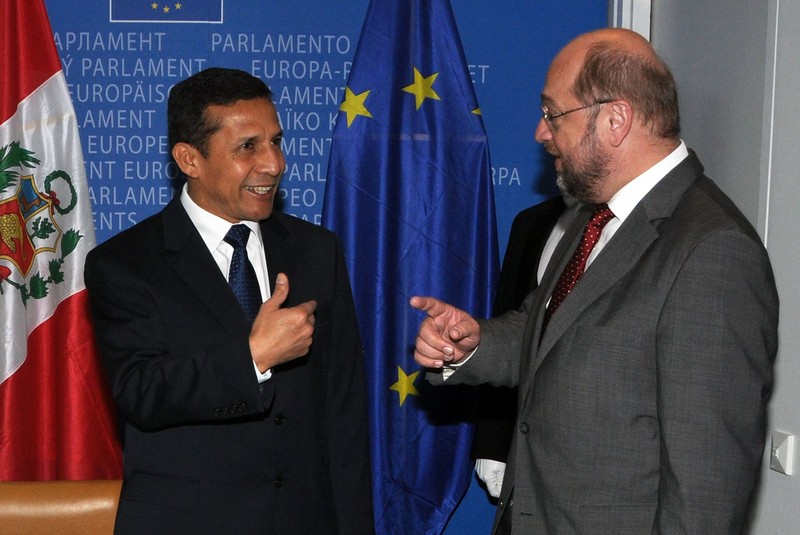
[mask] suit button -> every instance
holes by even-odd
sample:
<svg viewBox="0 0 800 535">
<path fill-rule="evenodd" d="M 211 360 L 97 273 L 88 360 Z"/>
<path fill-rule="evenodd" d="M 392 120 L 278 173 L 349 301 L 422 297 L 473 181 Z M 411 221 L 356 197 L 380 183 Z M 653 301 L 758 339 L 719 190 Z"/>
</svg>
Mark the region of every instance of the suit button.
<svg viewBox="0 0 800 535">
<path fill-rule="evenodd" d="M 286 417 L 284 415 L 280 414 L 279 414 L 275 416 L 275 421 L 276 425 L 280 426 L 281 425 L 286 421 Z"/>
<path fill-rule="evenodd" d="M 274 485 L 277 488 L 282 488 L 284 481 L 282 477 L 279 476 L 275 478 Z"/>
<path fill-rule="evenodd" d="M 529 430 L 529 427 L 527 423 L 526 422 L 522 422 L 519 426 L 519 429 L 522 434 L 527 434 Z"/>
</svg>

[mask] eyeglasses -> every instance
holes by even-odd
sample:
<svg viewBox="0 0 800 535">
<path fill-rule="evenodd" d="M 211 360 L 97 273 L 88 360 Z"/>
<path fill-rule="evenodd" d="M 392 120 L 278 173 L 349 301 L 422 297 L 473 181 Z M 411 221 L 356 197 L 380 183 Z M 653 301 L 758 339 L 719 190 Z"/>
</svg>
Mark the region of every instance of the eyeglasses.
<svg viewBox="0 0 800 535">
<path fill-rule="evenodd" d="M 607 103 L 613 102 L 613 99 L 603 99 L 590 104 L 578 107 L 565 111 L 551 114 L 545 104 L 541 104 L 542 118 L 549 125 L 551 125 L 553 120 L 571 113 L 585 109 L 598 106 Z"/>
</svg>

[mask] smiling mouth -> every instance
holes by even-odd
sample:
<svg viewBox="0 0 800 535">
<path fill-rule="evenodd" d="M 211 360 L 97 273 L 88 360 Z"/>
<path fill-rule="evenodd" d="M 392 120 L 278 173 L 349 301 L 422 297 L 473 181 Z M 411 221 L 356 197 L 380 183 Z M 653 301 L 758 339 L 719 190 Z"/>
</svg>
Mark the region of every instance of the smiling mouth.
<svg viewBox="0 0 800 535">
<path fill-rule="evenodd" d="M 265 195 L 271 192 L 275 188 L 274 184 L 273 186 L 245 186 L 245 189 L 256 194 Z"/>
</svg>

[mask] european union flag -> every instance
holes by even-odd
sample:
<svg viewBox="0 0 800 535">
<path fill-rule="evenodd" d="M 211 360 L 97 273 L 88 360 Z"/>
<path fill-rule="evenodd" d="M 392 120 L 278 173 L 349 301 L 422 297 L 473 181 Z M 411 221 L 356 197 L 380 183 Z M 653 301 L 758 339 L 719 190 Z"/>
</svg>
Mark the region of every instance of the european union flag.
<svg viewBox="0 0 800 535">
<path fill-rule="evenodd" d="M 469 457 L 472 429 L 463 416 L 447 413 L 455 405 L 463 406 L 463 399 L 455 396 L 457 387 L 428 388 L 413 357 L 413 346 L 422 315 L 407 304 L 412 295 L 435 295 L 480 317 L 489 317 L 498 267 L 494 200 L 486 135 L 449 0 L 371 0 L 334 131 L 322 217 L 323 224 L 338 233 L 344 244 L 364 346 L 370 385 L 373 481 L 377 533 L 440 533 L 469 484 L 472 464 Z"/>
<path fill-rule="evenodd" d="M 188 23 L 223 23 L 223 0 L 172 0 L 167 2 L 156 0 L 109 0 L 110 22 L 139 22 Z"/>
</svg>

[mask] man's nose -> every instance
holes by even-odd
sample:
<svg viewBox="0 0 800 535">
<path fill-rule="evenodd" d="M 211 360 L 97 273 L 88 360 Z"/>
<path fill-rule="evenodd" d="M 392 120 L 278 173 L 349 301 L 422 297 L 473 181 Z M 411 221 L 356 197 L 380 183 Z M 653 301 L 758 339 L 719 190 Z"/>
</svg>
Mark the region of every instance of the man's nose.
<svg viewBox="0 0 800 535">
<path fill-rule="evenodd" d="M 274 176 L 279 175 L 283 172 L 284 160 L 282 153 L 279 148 L 271 147 L 261 152 L 259 156 L 259 171 Z"/>
<path fill-rule="evenodd" d="M 552 134 L 549 127 L 546 122 L 544 118 L 540 118 L 535 131 L 534 139 L 539 143 L 543 143 L 552 139 Z"/>
</svg>

